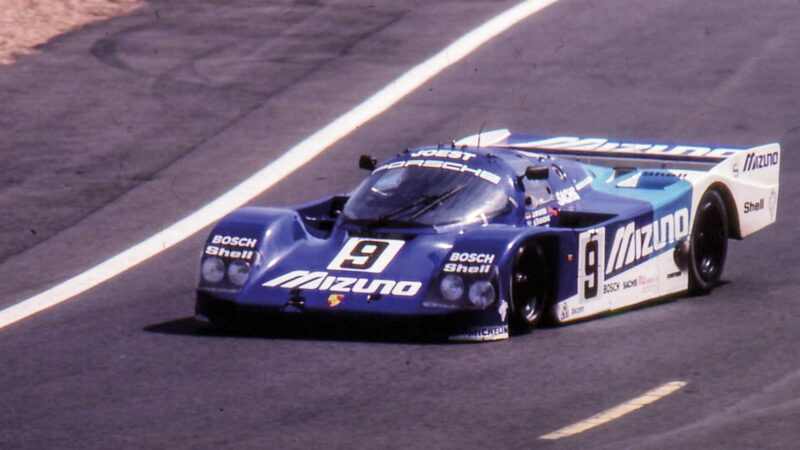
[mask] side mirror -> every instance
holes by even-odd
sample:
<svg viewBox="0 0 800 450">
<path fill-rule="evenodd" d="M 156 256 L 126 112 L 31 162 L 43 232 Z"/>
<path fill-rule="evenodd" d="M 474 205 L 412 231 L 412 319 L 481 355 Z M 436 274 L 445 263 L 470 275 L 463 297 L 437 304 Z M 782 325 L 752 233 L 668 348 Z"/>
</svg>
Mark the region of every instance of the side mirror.
<svg viewBox="0 0 800 450">
<path fill-rule="evenodd" d="M 545 180 L 548 178 L 549 170 L 548 166 L 528 166 L 525 171 L 525 178 L 532 180 Z"/>
<path fill-rule="evenodd" d="M 368 155 L 361 155 L 359 159 L 359 168 L 364 170 L 373 171 L 377 164 L 377 159 L 373 158 Z"/>
</svg>

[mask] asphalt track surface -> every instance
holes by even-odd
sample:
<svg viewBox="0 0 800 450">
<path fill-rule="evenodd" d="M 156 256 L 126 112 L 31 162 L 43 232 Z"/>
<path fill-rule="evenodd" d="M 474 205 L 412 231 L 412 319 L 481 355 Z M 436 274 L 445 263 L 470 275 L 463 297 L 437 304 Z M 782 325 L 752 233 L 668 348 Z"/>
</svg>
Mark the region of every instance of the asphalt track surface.
<svg viewBox="0 0 800 450">
<path fill-rule="evenodd" d="M 382 159 L 407 146 L 441 142 L 498 126 L 526 132 L 750 146 L 779 140 L 783 151 L 778 223 L 754 237 L 731 244 L 723 284 L 709 296 L 685 298 L 569 326 L 543 329 L 496 344 L 442 345 L 345 335 L 282 333 L 258 337 L 203 334 L 192 319 L 197 262 L 204 232 L 70 301 L 0 330 L 0 448 L 776 448 L 796 448 L 800 418 L 800 339 L 798 290 L 797 147 L 800 142 L 800 3 L 793 1 L 660 1 L 563 0 L 511 28 L 251 202 L 260 205 L 288 205 L 351 189 L 365 174 L 356 167 L 357 155 L 368 152 Z M 493 1 L 353 1 L 151 2 L 139 11 L 59 37 L 0 72 L 0 309 L 15 304 L 133 245 L 213 199 L 404 72 L 515 2 Z M 596 414 L 672 380 L 689 383 L 676 393 L 608 424 L 553 442 L 537 437 Z"/>
</svg>

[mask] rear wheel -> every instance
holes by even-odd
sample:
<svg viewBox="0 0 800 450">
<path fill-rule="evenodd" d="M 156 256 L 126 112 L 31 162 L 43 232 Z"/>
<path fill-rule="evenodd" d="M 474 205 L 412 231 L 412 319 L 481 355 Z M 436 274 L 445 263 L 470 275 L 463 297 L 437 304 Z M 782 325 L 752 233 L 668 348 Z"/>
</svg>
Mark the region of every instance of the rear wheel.
<svg viewBox="0 0 800 450">
<path fill-rule="evenodd" d="M 720 194 L 714 190 L 709 190 L 703 195 L 696 211 L 690 243 L 689 262 L 689 289 L 691 294 L 704 294 L 709 292 L 718 284 L 723 270 L 726 257 L 729 232 L 729 227 L 725 204 Z"/>
<path fill-rule="evenodd" d="M 512 312 L 509 322 L 512 333 L 527 333 L 542 321 L 546 309 L 549 292 L 549 275 L 545 254 L 542 248 L 537 243 L 531 243 L 520 249 L 515 260 L 512 276 Z"/>
</svg>

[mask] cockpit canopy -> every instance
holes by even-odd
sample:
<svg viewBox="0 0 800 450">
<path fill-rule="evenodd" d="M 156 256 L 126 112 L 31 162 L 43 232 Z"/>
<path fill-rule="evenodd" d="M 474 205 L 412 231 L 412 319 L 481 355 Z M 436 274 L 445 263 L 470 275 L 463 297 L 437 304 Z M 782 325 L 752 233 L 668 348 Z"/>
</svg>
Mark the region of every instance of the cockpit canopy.
<svg viewBox="0 0 800 450">
<path fill-rule="evenodd" d="M 509 198 L 513 194 L 511 185 L 498 175 L 455 162 L 439 162 L 428 165 L 418 164 L 419 160 L 393 162 L 377 168 L 354 192 L 343 210 L 345 220 L 368 225 L 374 223 L 396 226 L 438 226 L 459 223 L 486 221 L 510 209 Z"/>
</svg>

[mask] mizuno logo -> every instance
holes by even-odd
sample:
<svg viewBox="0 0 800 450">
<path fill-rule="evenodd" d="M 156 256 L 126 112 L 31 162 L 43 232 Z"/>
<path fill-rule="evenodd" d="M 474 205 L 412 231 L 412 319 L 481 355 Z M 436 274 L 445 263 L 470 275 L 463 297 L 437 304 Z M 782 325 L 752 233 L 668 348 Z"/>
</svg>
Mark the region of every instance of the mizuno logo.
<svg viewBox="0 0 800 450">
<path fill-rule="evenodd" d="M 750 171 L 777 165 L 779 161 L 779 152 L 767 153 L 769 154 L 758 155 L 754 153 L 749 153 L 746 157 L 744 165 L 744 172 Z"/>
<path fill-rule="evenodd" d="M 406 297 L 414 297 L 422 287 L 422 283 L 418 281 L 399 281 L 380 279 L 372 279 L 352 277 L 342 277 L 330 275 L 324 271 L 318 271 L 296 270 L 263 283 L 263 287 L 270 287 L 293 288 L 321 291 L 348 293 L 392 295 Z"/>
<path fill-rule="evenodd" d="M 583 138 L 562 136 L 527 142 L 513 143 L 514 147 L 541 149 L 556 149 L 576 151 L 588 151 L 609 152 L 627 154 L 651 154 L 671 156 L 725 158 L 736 154 L 741 150 L 725 148 L 714 148 L 702 146 L 676 145 L 675 146 L 638 143 L 615 142 L 602 138 Z"/>
<path fill-rule="evenodd" d="M 630 222 L 617 230 L 614 239 L 605 272 L 607 275 L 619 270 L 663 249 L 667 246 L 689 235 L 689 214 L 687 208 L 683 208 L 673 213 L 666 215 L 652 222 L 637 228 L 634 222 Z"/>
</svg>

